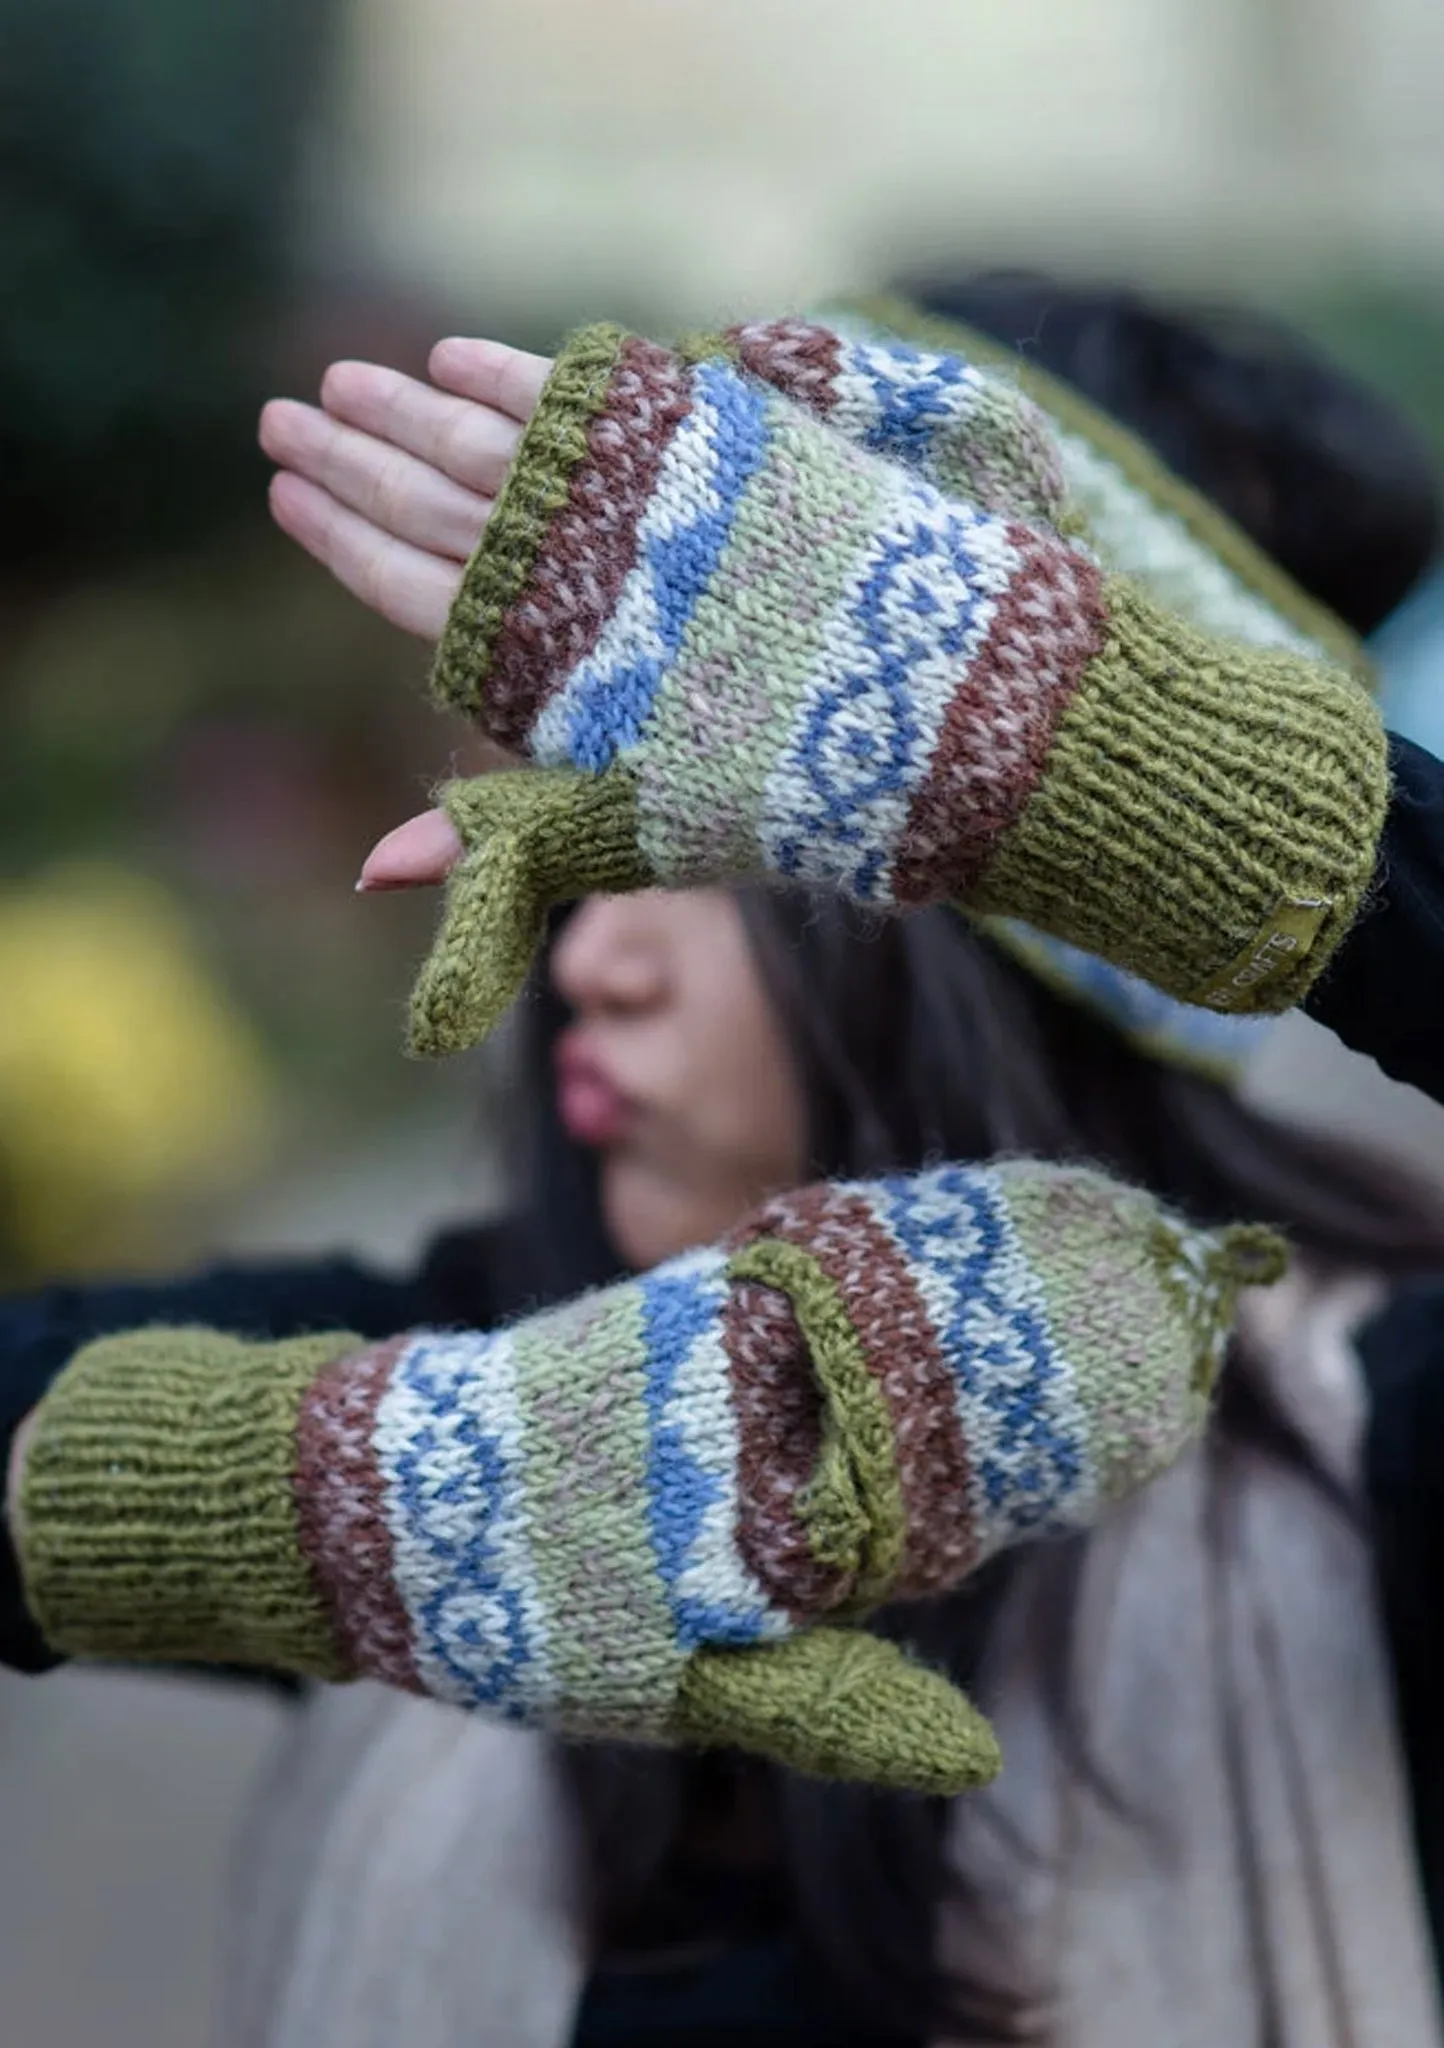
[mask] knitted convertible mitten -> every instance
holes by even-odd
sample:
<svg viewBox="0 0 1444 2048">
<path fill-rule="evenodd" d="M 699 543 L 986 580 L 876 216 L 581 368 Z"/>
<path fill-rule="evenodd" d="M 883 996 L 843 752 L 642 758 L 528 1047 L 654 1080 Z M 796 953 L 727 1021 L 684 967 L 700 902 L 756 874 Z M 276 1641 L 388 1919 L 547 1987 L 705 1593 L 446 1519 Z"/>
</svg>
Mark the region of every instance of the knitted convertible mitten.
<svg viewBox="0 0 1444 2048">
<path fill-rule="evenodd" d="M 549 779 L 444 793 L 468 854 L 451 885 L 448 917 L 413 1004 L 413 1044 L 448 1051 L 484 1033 L 512 996 L 549 904 L 599 887 L 678 886 L 756 875 L 827 888 L 882 907 L 953 898 L 979 914 L 1020 918 L 1193 1001 L 1233 1010 L 1286 1008 L 1308 988 L 1353 918 L 1369 883 L 1388 792 L 1378 716 L 1352 676 L 1318 653 L 1201 632 L 1052 521 L 1068 511 L 1044 416 L 996 380 L 974 410 L 955 406 L 942 431 L 895 459 L 902 430 L 838 432 L 814 387 L 801 404 L 755 373 L 761 355 L 738 341 L 697 361 L 607 328 L 580 334 L 558 360 L 454 608 L 435 671 L 438 695 L 552 772 Z"/>
<path fill-rule="evenodd" d="M 688 344 L 697 355 L 726 355 L 864 447 L 917 470 L 940 488 L 988 510 L 1048 523 L 1083 541 L 1107 570 L 1135 579 L 1153 600 L 1208 633 L 1333 661 L 1372 686 L 1374 671 L 1364 646 L 1334 615 L 1304 592 L 1207 498 L 1167 468 L 1147 445 L 1064 383 L 985 335 L 892 298 L 840 308 L 825 321 L 793 319 L 750 323 Z"/>
<path fill-rule="evenodd" d="M 987 1780 L 999 1762 L 990 1727 L 950 1683 L 854 1625 L 879 1603 L 953 1588 L 996 1551 L 1033 1534 L 1081 1528 L 1170 1463 L 1200 1430 L 1240 1286 L 1275 1278 L 1282 1254 L 1267 1232 L 1192 1233 L 1145 1196 L 1088 1172 L 1023 1162 L 812 1189 L 767 1203 L 732 1240 L 494 1334 L 423 1332 L 365 1348 L 345 1336 L 256 1345 L 202 1331 L 154 1329 L 99 1341 L 79 1354 L 43 1402 L 20 1493 L 19 1546 L 29 1607 L 55 1648 L 114 1657 L 260 1663 L 338 1678 L 365 1674 L 469 1707 L 582 1736 L 744 1747 L 809 1771 L 947 1793 Z"/>
</svg>

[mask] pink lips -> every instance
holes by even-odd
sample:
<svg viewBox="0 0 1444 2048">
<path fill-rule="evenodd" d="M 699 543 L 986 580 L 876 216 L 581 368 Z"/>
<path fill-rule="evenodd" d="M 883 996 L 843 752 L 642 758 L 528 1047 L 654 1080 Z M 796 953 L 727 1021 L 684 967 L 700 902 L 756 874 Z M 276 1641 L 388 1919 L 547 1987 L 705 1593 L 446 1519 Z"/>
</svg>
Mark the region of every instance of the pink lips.
<svg viewBox="0 0 1444 2048">
<path fill-rule="evenodd" d="M 611 1080 L 583 1040 L 567 1034 L 558 1043 L 555 1056 L 558 1081 L 558 1111 L 565 1131 L 578 1143 L 596 1147 L 617 1143 L 625 1136 L 633 1117 L 632 1105 Z"/>
</svg>

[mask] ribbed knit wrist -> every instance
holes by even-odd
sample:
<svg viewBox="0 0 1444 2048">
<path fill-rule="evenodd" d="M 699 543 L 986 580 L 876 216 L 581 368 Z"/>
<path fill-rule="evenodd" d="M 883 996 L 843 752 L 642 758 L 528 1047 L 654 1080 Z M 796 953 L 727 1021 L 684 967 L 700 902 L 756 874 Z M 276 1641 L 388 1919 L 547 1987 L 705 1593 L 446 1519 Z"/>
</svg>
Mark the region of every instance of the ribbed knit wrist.
<svg viewBox="0 0 1444 2048">
<path fill-rule="evenodd" d="M 432 674 L 433 693 L 444 706 L 484 720 L 503 744 L 514 743 L 521 733 L 508 715 L 507 686 L 482 692 L 492 675 L 493 659 L 502 630 L 536 574 L 549 529 L 567 507 L 577 475 L 588 455 L 592 428 L 606 401 L 629 341 L 623 329 L 603 323 L 580 330 L 560 351 L 522 438 L 451 613 Z M 606 506 L 592 504 L 591 516 L 606 519 Z"/>
<path fill-rule="evenodd" d="M 1376 709 L 1353 677 L 1283 651 L 1234 647 L 1196 632 L 1119 578 L 1105 580 L 1106 636 L 1054 728 L 1045 768 L 1015 823 L 1002 835 L 966 897 L 970 909 L 1020 918 L 1105 958 L 1185 1000 L 1229 1012 L 1280 1011 L 1302 999 L 1352 924 L 1371 886 L 1388 800 L 1387 744 Z"/>
<path fill-rule="evenodd" d="M 297 1421 L 304 1393 L 324 1365 L 358 1348 L 362 1340 L 334 1333 L 280 1344 L 252 1344 L 202 1330 L 155 1328 L 100 1340 L 79 1353 L 42 1402 L 21 1485 L 18 1546 L 27 1604 L 50 1645 L 76 1655 L 270 1666 L 332 1679 L 348 1676 L 299 1535 L 295 1483 Z"/>
</svg>

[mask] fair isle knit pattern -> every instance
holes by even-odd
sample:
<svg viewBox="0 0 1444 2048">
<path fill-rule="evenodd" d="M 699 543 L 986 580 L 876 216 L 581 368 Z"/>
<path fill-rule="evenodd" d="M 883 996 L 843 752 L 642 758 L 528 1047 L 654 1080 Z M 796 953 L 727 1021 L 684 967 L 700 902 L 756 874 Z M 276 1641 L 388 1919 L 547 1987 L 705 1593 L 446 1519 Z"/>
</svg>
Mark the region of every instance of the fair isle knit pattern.
<svg viewBox="0 0 1444 2048">
<path fill-rule="evenodd" d="M 1109 570 L 1134 577 L 1155 599 L 1199 627 L 1260 647 L 1282 647 L 1323 660 L 1330 651 L 1219 557 L 1184 521 L 1175 503 L 1144 488 L 1110 453 L 1021 393 L 1014 374 L 996 364 L 971 362 L 955 350 L 913 345 L 846 311 L 824 321 L 753 322 L 718 338 L 744 368 L 813 411 L 854 442 L 907 464 L 946 491 L 959 492 L 988 509 L 1046 521 L 1086 535 L 1088 547 Z M 1235 1018 L 1176 1000 L 1108 962 L 1014 920 L 994 920 L 987 926 L 993 938 L 1055 990 L 1101 1016 L 1137 1050 L 1224 1082 L 1234 1082 L 1260 1047 L 1269 1026 L 1255 1018 Z"/>
<path fill-rule="evenodd" d="M 890 1775 L 890 1714 L 908 1728 L 897 1783 L 974 1782 L 980 1768 L 976 1719 L 949 1734 L 948 1690 L 881 1645 L 860 1648 L 817 1624 L 855 1621 L 886 1599 L 947 1591 L 998 1550 L 1041 1532 L 1077 1529 L 1172 1462 L 1201 1429 L 1239 1287 L 1275 1277 L 1280 1251 L 1266 1233 L 1190 1233 L 1145 1196 L 1085 1171 L 1017 1162 L 810 1189 L 766 1204 L 730 1241 L 495 1333 L 424 1331 L 380 1345 L 255 1345 L 201 1331 L 154 1329 L 104 1341 L 79 1356 L 44 1401 L 21 1504 L 26 1594 L 50 1641 L 74 1651 L 262 1662 L 384 1681 L 530 1725 L 627 1740 L 746 1739 L 795 1762 Z M 864 1688 L 837 1694 L 845 1734 L 824 1726 L 839 1664 Z M 934 1713 L 949 1760 L 927 1762 Z M 231 1510 L 240 1472 L 249 1506 L 241 1522 Z M 804 1680 L 818 1696 L 778 1712 Z"/>
<path fill-rule="evenodd" d="M 979 916 L 1027 923 L 1195 1005 L 1274 1012 L 1302 996 L 1352 920 L 1371 879 L 1387 794 L 1384 739 L 1375 713 L 1349 674 L 1283 646 L 1207 637 L 1105 567 L 1068 522 L 1061 472 L 1043 414 L 996 374 L 915 349 L 886 350 L 792 323 L 737 331 L 677 355 L 606 329 L 584 333 L 558 361 L 466 577 L 437 661 L 437 691 L 551 772 L 529 827 L 520 788 L 493 860 L 485 827 L 467 832 L 463 784 L 446 800 L 469 853 L 412 1016 L 417 1050 L 451 1050 L 485 1032 L 514 993 L 547 903 L 617 884 L 618 848 L 636 847 L 636 878 L 679 887 L 762 874 L 887 908 L 951 898 Z"/>
<path fill-rule="evenodd" d="M 810 321 L 788 320 L 742 325 L 719 337 L 715 346 L 733 355 L 744 370 L 811 410 L 852 441 L 920 473 L 946 493 L 963 498 L 984 510 L 1057 526 L 1064 515 L 1066 485 L 1055 436 L 1043 414 L 1003 374 L 953 353 L 918 348 L 886 338 L 856 336 Z"/>
<path fill-rule="evenodd" d="M 523 606 L 530 700 L 508 682 L 505 722 L 495 736 L 524 742 L 538 764 L 598 773 L 622 761 L 636 778 L 641 850 L 659 881 L 671 885 L 761 867 L 798 882 L 831 882 L 864 903 L 890 904 L 967 890 L 997 836 L 1016 819 L 1044 763 L 1055 724 L 1105 634 L 1100 574 L 1061 538 L 944 495 L 920 475 L 822 429 L 796 406 L 717 359 L 687 370 L 688 409 L 657 403 L 651 494 L 637 509 L 630 568 L 615 595 L 578 560 L 564 578 L 549 536 Z M 494 667 L 511 679 L 519 667 L 509 620 L 493 648 Z M 566 586 L 569 600 L 549 636 L 541 615 L 546 595 Z M 604 408 L 597 430 L 609 444 L 614 417 Z"/>
<path fill-rule="evenodd" d="M 1081 535 L 1107 570 L 1134 579 L 1160 604 L 1207 632 L 1261 647 L 1278 647 L 1343 665 L 1372 687 L 1374 671 L 1366 649 L 1341 621 L 1298 587 L 1214 505 L 1167 468 L 1144 443 L 1061 381 L 987 336 L 892 298 L 865 305 L 828 309 L 816 325 L 844 355 L 920 354 L 924 361 L 967 359 L 980 378 L 994 382 L 1026 406 L 1049 444 L 1061 485 L 1054 521 Z M 925 445 L 948 429 L 941 417 L 923 435 Z"/>
</svg>

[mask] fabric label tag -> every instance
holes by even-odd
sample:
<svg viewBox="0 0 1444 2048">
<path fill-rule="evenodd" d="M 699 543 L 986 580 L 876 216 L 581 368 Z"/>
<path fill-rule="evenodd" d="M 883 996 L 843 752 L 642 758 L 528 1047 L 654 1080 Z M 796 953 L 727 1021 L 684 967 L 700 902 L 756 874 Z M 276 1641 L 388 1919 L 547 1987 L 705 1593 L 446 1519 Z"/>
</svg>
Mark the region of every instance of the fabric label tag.
<svg viewBox="0 0 1444 2048">
<path fill-rule="evenodd" d="M 1259 991 L 1282 970 L 1293 965 L 1311 949 L 1332 903 L 1327 900 L 1285 900 L 1277 906 L 1268 925 L 1196 1000 L 1203 1007 L 1226 1013 L 1257 1009 Z"/>
</svg>

